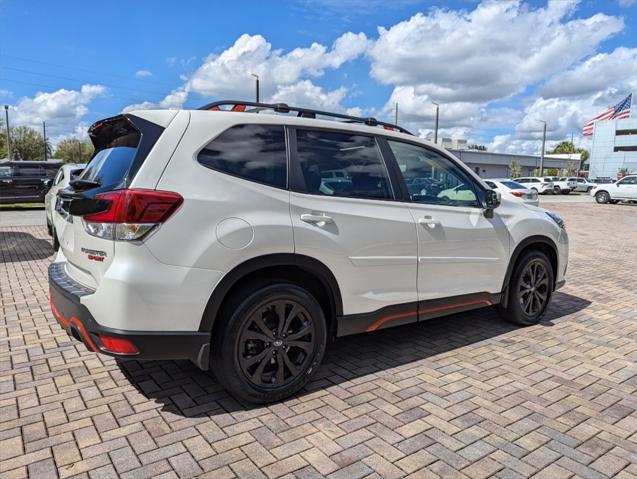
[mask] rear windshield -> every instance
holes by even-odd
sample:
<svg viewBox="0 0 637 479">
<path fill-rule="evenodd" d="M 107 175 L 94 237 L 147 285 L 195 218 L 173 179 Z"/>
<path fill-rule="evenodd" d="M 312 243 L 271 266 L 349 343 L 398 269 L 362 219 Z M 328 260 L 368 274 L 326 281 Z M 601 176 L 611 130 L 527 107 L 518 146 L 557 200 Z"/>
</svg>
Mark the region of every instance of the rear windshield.
<svg viewBox="0 0 637 479">
<path fill-rule="evenodd" d="M 106 122 L 91 129 L 91 138 L 96 147 L 96 151 L 93 157 L 78 179 L 89 181 L 98 182 L 101 187 L 117 188 L 124 184 L 136 154 L 141 138 L 140 132 L 129 122 L 124 118 L 120 118 L 115 121 Z"/>
<path fill-rule="evenodd" d="M 517 189 L 526 189 L 526 187 L 516 182 L 512 181 L 501 181 L 502 184 L 510 189 L 516 190 Z"/>
</svg>

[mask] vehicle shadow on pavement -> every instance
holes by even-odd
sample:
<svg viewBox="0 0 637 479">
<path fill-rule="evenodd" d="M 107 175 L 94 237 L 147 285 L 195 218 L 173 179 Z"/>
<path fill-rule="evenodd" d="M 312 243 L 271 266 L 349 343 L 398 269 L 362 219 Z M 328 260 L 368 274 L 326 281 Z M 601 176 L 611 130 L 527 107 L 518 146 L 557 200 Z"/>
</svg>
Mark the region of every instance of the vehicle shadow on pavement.
<svg viewBox="0 0 637 479">
<path fill-rule="evenodd" d="M 36 237 L 29 233 L 18 231 L 0 231 L 0 264 L 20 262 L 25 262 L 44 259 L 53 255 L 54 251 L 50 241 Z"/>
<path fill-rule="evenodd" d="M 299 398 L 309 394 L 320 396 L 327 389 L 351 382 L 366 375 L 374 375 L 393 382 L 392 376 L 400 373 L 400 380 L 406 379 L 404 366 L 413 364 L 415 375 L 420 374 L 417 365 L 440 369 L 440 364 L 427 361 L 438 355 L 480 342 L 493 346 L 509 347 L 517 341 L 516 336 L 505 334 L 524 328 L 501 320 L 493 306 L 469 312 L 379 331 L 369 334 L 361 334 L 338 339 L 328 347 L 323 363 L 311 382 L 294 397 Z M 145 397 L 163 404 L 161 410 L 185 417 L 212 417 L 224 414 L 250 411 L 250 415 L 259 413 L 258 409 L 266 410 L 267 406 L 244 404 L 233 399 L 214 378 L 211 373 L 201 371 L 188 361 L 138 361 L 117 359 L 118 366 L 134 387 Z M 556 291 L 548 311 L 539 326 L 550 327 L 566 316 L 582 310 L 591 304 L 589 300 Z"/>
</svg>

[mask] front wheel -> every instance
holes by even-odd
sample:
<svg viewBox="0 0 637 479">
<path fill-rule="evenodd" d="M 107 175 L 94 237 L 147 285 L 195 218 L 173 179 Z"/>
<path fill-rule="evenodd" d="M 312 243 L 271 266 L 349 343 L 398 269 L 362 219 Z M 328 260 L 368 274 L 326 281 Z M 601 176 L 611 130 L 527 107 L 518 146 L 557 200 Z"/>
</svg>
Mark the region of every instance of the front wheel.
<svg viewBox="0 0 637 479">
<path fill-rule="evenodd" d="M 321 362 L 326 347 L 327 335 L 326 321 L 322 309 L 314 297 L 304 289 L 290 283 L 275 283 L 250 292 L 244 291 L 242 295 L 243 299 L 236 302 L 218 319 L 224 322 L 213 340 L 213 366 L 216 377 L 236 398 L 253 403 L 267 403 L 287 398 L 301 389 L 309 380 Z"/>
<path fill-rule="evenodd" d="M 534 250 L 526 253 L 518 262 L 510 279 L 508 291 L 508 299 L 506 308 L 500 306 L 499 310 L 504 319 L 514 323 L 527 326 L 537 324 L 545 313 L 553 291 L 554 279 L 553 271 L 548 257 L 540 251 Z"/>
<path fill-rule="evenodd" d="M 605 191 L 601 191 L 597 193 L 596 192 L 595 198 L 597 203 L 604 204 L 609 202 L 610 200 L 610 195 Z"/>
</svg>

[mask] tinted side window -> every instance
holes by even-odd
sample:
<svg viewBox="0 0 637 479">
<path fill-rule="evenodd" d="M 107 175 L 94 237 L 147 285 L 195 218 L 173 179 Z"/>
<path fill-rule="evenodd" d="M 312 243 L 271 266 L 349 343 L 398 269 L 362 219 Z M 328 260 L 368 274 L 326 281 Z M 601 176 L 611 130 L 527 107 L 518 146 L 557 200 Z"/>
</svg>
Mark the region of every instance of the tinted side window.
<svg viewBox="0 0 637 479">
<path fill-rule="evenodd" d="M 619 183 L 619 184 L 624 185 L 632 185 L 637 184 L 637 177 L 629 177 L 622 179 Z"/>
<path fill-rule="evenodd" d="M 13 173 L 12 167 L 8 166 L 0 166 L 0 177 L 10 177 L 14 174 Z"/>
<path fill-rule="evenodd" d="M 337 132 L 296 129 L 298 158 L 305 181 L 307 193 L 320 195 L 372 199 L 393 199 L 387 171 L 375 139 L 370 136 Z"/>
<path fill-rule="evenodd" d="M 389 140 L 388 142 L 403 175 L 412 201 L 422 203 L 456 206 L 479 206 L 478 200 L 472 183 L 464 172 L 451 161 L 435 152 L 416 145 Z"/>
<path fill-rule="evenodd" d="M 18 171 L 16 175 L 26 177 L 40 177 L 44 176 L 44 172 L 42 168 L 38 166 L 21 166 L 17 169 Z"/>
<path fill-rule="evenodd" d="M 285 188 L 287 184 L 287 164 L 285 136 L 284 127 L 279 125 L 237 125 L 225 131 L 207 145 L 198 155 L 197 160 L 205 167 L 235 176 L 276 187 Z"/>
</svg>

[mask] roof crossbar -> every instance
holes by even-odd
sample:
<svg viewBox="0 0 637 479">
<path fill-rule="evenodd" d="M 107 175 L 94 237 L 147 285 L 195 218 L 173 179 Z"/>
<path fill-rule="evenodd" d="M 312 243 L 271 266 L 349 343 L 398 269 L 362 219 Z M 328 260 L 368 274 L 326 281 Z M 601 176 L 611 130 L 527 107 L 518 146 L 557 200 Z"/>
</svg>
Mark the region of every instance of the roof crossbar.
<svg viewBox="0 0 637 479">
<path fill-rule="evenodd" d="M 358 117 L 334 112 L 330 112 L 306 108 L 289 106 L 284 103 L 277 103 L 271 104 L 258 102 L 227 100 L 223 100 L 210 103 L 198 108 L 198 110 L 215 111 L 222 111 L 221 106 L 230 106 L 232 109 L 224 111 L 232 111 L 259 112 L 265 110 L 272 110 L 278 113 L 284 113 L 297 112 L 297 117 L 312 118 L 316 118 L 317 115 L 335 118 L 344 120 L 349 123 L 362 123 L 369 126 L 381 126 L 386 129 L 393 130 L 412 135 L 412 133 L 398 125 L 379 121 L 372 117 Z M 254 109 L 246 110 L 246 107 L 254 107 Z"/>
</svg>

